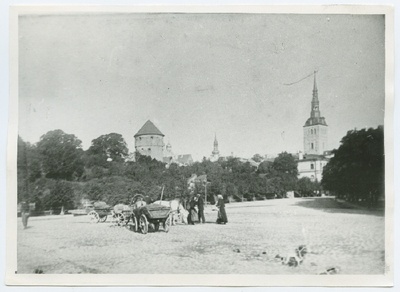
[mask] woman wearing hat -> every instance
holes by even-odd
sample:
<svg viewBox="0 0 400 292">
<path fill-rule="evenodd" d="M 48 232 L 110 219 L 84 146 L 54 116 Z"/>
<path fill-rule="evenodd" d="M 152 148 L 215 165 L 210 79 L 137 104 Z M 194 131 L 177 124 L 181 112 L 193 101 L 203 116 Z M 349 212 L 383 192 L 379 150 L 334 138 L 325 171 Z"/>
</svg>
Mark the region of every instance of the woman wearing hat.
<svg viewBox="0 0 400 292">
<path fill-rule="evenodd" d="M 220 224 L 224 224 L 228 223 L 227 215 L 225 209 L 225 205 L 224 201 L 223 196 L 219 194 L 218 196 L 217 194 L 218 201 L 216 205 L 217 208 L 219 209 L 218 214 L 217 223 Z"/>
</svg>

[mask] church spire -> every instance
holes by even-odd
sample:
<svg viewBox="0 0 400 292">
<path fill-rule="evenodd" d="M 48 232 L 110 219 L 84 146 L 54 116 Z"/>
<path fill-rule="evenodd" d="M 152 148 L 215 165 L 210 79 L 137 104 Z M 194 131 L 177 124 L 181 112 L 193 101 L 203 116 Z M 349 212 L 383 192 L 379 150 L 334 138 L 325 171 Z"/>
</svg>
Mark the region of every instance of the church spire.
<svg viewBox="0 0 400 292">
<path fill-rule="evenodd" d="M 314 80 L 313 95 L 311 105 L 311 118 L 319 118 L 320 116 L 319 106 L 318 93 L 316 78 L 316 75 L 317 71 L 314 71 Z"/>
<path fill-rule="evenodd" d="M 219 155 L 218 145 L 217 136 L 216 138 L 216 134 L 215 132 L 214 147 L 212 154 L 215 155 Z"/>
<path fill-rule="evenodd" d="M 316 75 L 317 71 L 314 71 L 314 80 L 313 95 L 313 99 L 319 100 L 318 99 L 318 92 L 316 79 Z"/>
<path fill-rule="evenodd" d="M 320 110 L 319 107 L 318 90 L 317 86 L 316 75 L 317 71 L 315 69 L 314 74 L 314 81 L 312 98 L 311 105 L 311 111 L 310 116 L 307 120 L 304 126 L 307 127 L 307 126 L 311 126 L 319 124 L 327 126 L 326 123 L 325 118 L 321 116 Z"/>
</svg>

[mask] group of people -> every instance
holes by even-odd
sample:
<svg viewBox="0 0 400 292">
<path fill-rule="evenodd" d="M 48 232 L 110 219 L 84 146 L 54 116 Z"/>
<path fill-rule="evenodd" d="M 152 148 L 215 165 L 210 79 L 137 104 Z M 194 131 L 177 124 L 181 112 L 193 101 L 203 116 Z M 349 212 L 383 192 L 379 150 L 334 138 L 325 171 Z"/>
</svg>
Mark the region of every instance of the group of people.
<svg viewBox="0 0 400 292">
<path fill-rule="evenodd" d="M 204 200 L 200 194 L 196 194 L 189 202 L 189 205 L 188 224 L 193 225 L 195 224 L 195 222 L 201 223 L 205 223 L 204 206 Z M 217 198 L 217 202 L 215 206 L 218 210 L 218 215 L 216 223 L 219 224 L 224 224 L 228 223 L 227 215 L 226 213 L 224 200 L 222 195 L 218 195 Z M 197 206 L 197 211 L 196 209 Z"/>
</svg>

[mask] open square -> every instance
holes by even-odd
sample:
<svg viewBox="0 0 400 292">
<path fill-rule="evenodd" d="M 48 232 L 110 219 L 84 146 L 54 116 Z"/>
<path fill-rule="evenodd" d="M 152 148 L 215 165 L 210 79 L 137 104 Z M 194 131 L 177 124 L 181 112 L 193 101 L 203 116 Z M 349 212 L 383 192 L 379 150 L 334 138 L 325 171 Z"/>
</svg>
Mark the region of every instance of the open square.
<svg viewBox="0 0 400 292">
<path fill-rule="evenodd" d="M 206 224 L 172 226 L 168 234 L 162 231 L 147 234 L 135 233 L 124 227 L 117 226 L 111 222 L 91 224 L 87 216 L 54 216 L 31 218 L 28 229 L 24 230 L 20 221 L 18 225 L 18 269 L 20 273 L 33 273 L 36 269 L 46 273 L 171 274 L 320 274 L 330 268 L 336 268 L 340 274 L 356 275 L 365 274 L 381 274 L 385 272 L 384 222 L 383 211 L 372 211 L 354 208 L 338 203 L 333 198 L 324 198 L 308 198 L 272 200 L 227 204 L 229 223 L 225 225 L 215 224 L 216 212 L 206 207 Z M 275 258 L 277 254 L 284 256 L 303 243 L 307 246 L 308 252 L 303 263 L 297 267 L 284 266 Z"/>
</svg>

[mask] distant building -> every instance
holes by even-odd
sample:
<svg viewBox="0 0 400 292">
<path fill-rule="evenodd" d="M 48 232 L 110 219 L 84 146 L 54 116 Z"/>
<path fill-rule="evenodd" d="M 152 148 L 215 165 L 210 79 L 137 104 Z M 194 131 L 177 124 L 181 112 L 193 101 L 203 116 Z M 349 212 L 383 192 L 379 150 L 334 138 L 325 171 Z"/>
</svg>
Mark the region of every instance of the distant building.
<svg viewBox="0 0 400 292">
<path fill-rule="evenodd" d="M 313 95 L 311 103 L 311 112 L 310 116 L 303 127 L 304 145 L 304 153 L 299 152 L 297 157 L 298 161 L 298 178 L 308 177 L 313 181 L 321 181 L 322 177 L 323 169 L 328 162 L 332 155 L 331 151 L 326 150 L 328 138 L 328 126 L 326 123 L 325 118 L 321 116 L 319 107 L 318 92 L 316 80 L 316 72 L 314 72 L 314 80 Z"/>
<path fill-rule="evenodd" d="M 164 161 L 167 165 L 168 168 L 170 164 L 174 163 L 180 166 L 187 166 L 193 164 L 193 159 L 191 155 L 192 154 L 174 155 L 174 154 L 172 150 L 172 147 L 170 143 L 168 143 L 164 152 L 163 163 Z"/>
<path fill-rule="evenodd" d="M 182 155 L 178 155 L 175 157 L 175 161 L 176 161 L 178 165 L 185 166 L 193 164 L 193 159 L 191 155 L 192 154 L 184 154 Z"/>
<path fill-rule="evenodd" d="M 163 156 L 164 143 L 163 139 L 164 135 L 149 119 L 142 127 L 134 136 L 135 140 L 135 150 L 143 155 L 149 156 L 154 159 L 161 161 L 163 161 Z"/>
<path fill-rule="evenodd" d="M 253 167 L 257 169 L 260 164 L 261 164 L 261 162 L 257 162 L 255 161 L 251 158 L 242 158 L 238 157 L 239 161 L 243 163 L 248 163 Z"/>
<path fill-rule="evenodd" d="M 324 168 L 329 161 L 329 158 L 323 155 L 318 155 L 314 154 L 304 155 L 300 152 L 299 154 L 298 167 L 298 178 L 308 177 L 312 181 L 321 181 Z"/>
<path fill-rule="evenodd" d="M 219 160 L 218 159 L 220 158 L 220 154 L 218 148 L 218 143 L 217 138 L 215 133 L 214 146 L 211 157 L 210 156 L 210 161 L 214 162 Z"/>
</svg>

